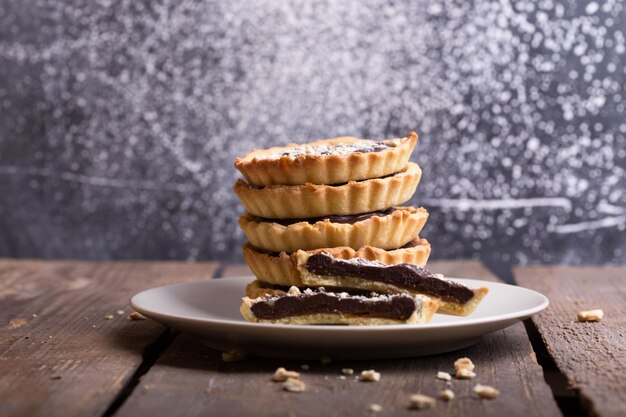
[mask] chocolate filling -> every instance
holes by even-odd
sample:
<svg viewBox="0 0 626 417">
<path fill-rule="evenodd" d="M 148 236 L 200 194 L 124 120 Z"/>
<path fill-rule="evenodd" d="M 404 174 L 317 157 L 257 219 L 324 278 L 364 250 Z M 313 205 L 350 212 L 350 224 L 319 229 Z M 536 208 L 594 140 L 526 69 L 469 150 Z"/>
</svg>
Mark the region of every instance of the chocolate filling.
<svg viewBox="0 0 626 417">
<path fill-rule="evenodd" d="M 280 256 L 280 253 L 271 251 L 263 250 L 259 248 L 255 247 L 250 244 L 251 247 L 256 251 L 260 253 L 274 257 L 276 257 Z M 410 241 L 403 246 L 399 248 L 395 249 L 390 249 L 389 251 L 393 250 L 402 249 L 407 249 L 416 247 L 421 245 L 422 244 L 418 241 Z"/>
<path fill-rule="evenodd" d="M 473 290 L 463 285 L 438 278 L 426 269 L 410 264 L 387 265 L 361 260 L 357 262 L 353 260 L 341 260 L 324 253 L 310 255 L 306 263 L 307 270 L 317 275 L 324 276 L 339 276 L 352 277 L 381 282 L 412 290 L 445 300 L 466 304 L 474 295 Z"/>
<path fill-rule="evenodd" d="M 255 189 L 263 189 L 267 187 L 260 185 L 255 185 L 247 182 L 247 181 L 239 180 L 241 181 L 249 187 Z M 395 175 L 406 172 L 406 170 L 404 170 L 399 172 L 391 174 L 376 178 L 374 179 L 384 179 L 395 176 Z M 328 184 L 324 184 L 324 186 L 331 187 L 339 187 L 348 184 L 348 182 L 343 182 L 345 183 Z M 350 181 L 353 182 L 358 182 L 356 183 L 374 180 L 371 177 L 370 179 L 366 179 L 355 181 Z M 294 185 L 291 185 L 287 187 L 294 187 Z"/>
<path fill-rule="evenodd" d="M 274 222 L 286 226 L 301 222 L 306 222 L 313 224 L 319 221 L 328 220 L 333 223 L 348 224 L 352 224 L 369 219 L 374 216 L 383 217 L 391 214 L 398 209 L 392 207 L 385 210 L 375 211 L 352 215 L 334 215 L 315 218 L 284 219 L 272 219 L 252 216 L 252 220 L 257 223 L 264 222 Z"/>
<path fill-rule="evenodd" d="M 298 295 L 288 295 L 257 302 L 250 309 L 258 319 L 274 319 L 311 314 L 340 313 L 355 315 L 361 317 L 370 317 L 406 320 L 416 311 L 416 304 L 414 299 L 405 295 L 375 296 L 372 300 L 362 296 L 353 296 L 346 294 L 327 293 L 322 289 Z"/>
</svg>

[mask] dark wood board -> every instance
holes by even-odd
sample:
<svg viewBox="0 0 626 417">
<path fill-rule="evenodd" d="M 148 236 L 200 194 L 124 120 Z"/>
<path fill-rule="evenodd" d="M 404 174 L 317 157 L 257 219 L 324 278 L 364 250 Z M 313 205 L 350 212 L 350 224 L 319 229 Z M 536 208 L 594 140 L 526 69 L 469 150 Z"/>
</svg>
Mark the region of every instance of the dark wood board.
<svg viewBox="0 0 626 417">
<path fill-rule="evenodd" d="M 455 416 L 561 416 L 560 412 L 543 377 L 542 368 L 537 364 L 524 325 L 520 323 L 505 330 L 487 336 L 474 346 L 459 352 L 422 358 L 379 361 L 345 361 L 322 365 L 319 361 L 309 362 L 252 358 L 244 362 L 228 363 L 222 361 L 220 353 L 206 348 L 190 336 L 179 335 L 158 361 L 142 378 L 139 384 L 116 414 L 116 417 L 153 416 L 227 416 L 231 415 L 340 416 L 367 416 L 370 403 L 379 403 L 384 411 L 378 415 L 413 415 L 417 411 L 408 409 L 410 395 L 419 392 L 435 396 L 446 383 L 435 379 L 437 371 L 453 372 L 453 360 L 466 355 L 476 363 L 478 376 L 475 380 L 467 381 L 452 380 L 452 388 L 458 397 L 450 403 L 439 402 L 434 410 L 420 412 L 420 415 Z M 447 275 L 496 280 L 496 278 L 477 261 L 431 262 L 430 269 Z M 272 374 L 279 365 L 300 371 L 309 389 L 304 393 L 289 393 L 282 391 L 280 385 L 271 381 Z M 353 368 L 357 372 L 372 368 L 382 373 L 381 382 L 369 383 L 355 381 L 354 377 L 339 380 L 340 370 L 345 367 Z M 496 400 L 479 400 L 471 390 L 477 382 L 492 385 L 500 389 L 502 393 Z M 299 369 L 302 362 L 311 366 L 308 371 Z M 230 275 L 227 268 L 223 276 Z M 235 276 L 241 273 L 239 266 Z"/>
<path fill-rule="evenodd" d="M 210 278 L 217 267 L 216 263 L 191 264 L 179 262 L 117 262 L 17 261 L 0 259 L 0 416 L 101 416 L 115 399 L 140 365 L 146 352 L 164 332 L 164 328 L 150 320 L 130 321 L 126 317 L 131 310 L 128 304 L 129 298 L 140 290 L 169 283 Z M 113 315 L 112 321 L 104 318 L 109 314 Z M 124 310 L 124 315 L 118 315 L 116 310 Z"/>
<path fill-rule="evenodd" d="M 541 292 L 549 298 L 550 302 L 548 309 L 532 319 L 549 353 L 559 370 L 566 377 L 571 389 L 578 391 L 582 404 L 591 415 L 606 416 L 626 416 L 626 267 L 564 267 L 532 266 L 514 268 L 515 280 L 521 285 Z M 577 311 L 603 308 L 605 315 L 601 323 L 577 322 Z"/>
</svg>

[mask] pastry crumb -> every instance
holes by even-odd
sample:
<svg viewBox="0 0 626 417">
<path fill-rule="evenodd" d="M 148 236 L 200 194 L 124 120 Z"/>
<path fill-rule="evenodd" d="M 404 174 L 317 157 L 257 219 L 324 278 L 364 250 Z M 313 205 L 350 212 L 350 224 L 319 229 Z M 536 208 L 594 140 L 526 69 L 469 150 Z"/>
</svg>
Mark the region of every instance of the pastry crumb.
<svg viewBox="0 0 626 417">
<path fill-rule="evenodd" d="M 114 318 L 112 314 L 107 314 L 109 315 L 105 315 L 104 318 L 106 320 L 113 320 L 113 318 Z"/>
<path fill-rule="evenodd" d="M 595 309 L 593 310 L 583 311 L 579 311 L 577 315 L 577 318 L 579 322 L 598 322 L 602 320 L 604 315 L 604 313 L 602 309 Z"/>
<path fill-rule="evenodd" d="M 136 311 L 134 311 L 129 314 L 128 313 L 127 319 L 134 321 L 145 320 L 146 318 L 144 315 Z"/>
<path fill-rule="evenodd" d="M 371 412 L 377 413 L 382 411 L 382 406 L 374 403 L 369 405 L 368 410 Z"/>
<path fill-rule="evenodd" d="M 459 379 L 470 379 L 475 377 L 477 375 L 473 371 L 475 368 L 475 366 L 471 360 L 466 357 L 457 359 L 454 363 L 455 373 L 455 377 Z"/>
<path fill-rule="evenodd" d="M 466 357 L 465 357 L 457 359 L 454 363 L 454 366 L 455 370 L 462 369 L 468 369 L 472 372 L 475 368 L 475 366 L 471 360 L 472 359 L 470 359 Z"/>
<path fill-rule="evenodd" d="M 284 367 L 281 367 L 277 368 L 273 376 L 273 381 L 277 382 L 281 382 L 285 381 L 289 379 L 296 379 L 300 377 L 300 375 L 298 372 L 286 370 Z"/>
<path fill-rule="evenodd" d="M 450 381 L 452 378 L 450 374 L 446 372 L 439 371 L 437 374 L 436 378 L 442 380 L 446 381 Z"/>
<path fill-rule="evenodd" d="M 283 382 L 282 386 L 285 391 L 292 392 L 302 392 L 306 390 L 306 384 L 302 381 L 298 379 L 294 378 L 288 378 Z"/>
<path fill-rule="evenodd" d="M 481 398 L 488 399 L 492 399 L 496 397 L 500 394 L 499 390 L 493 387 L 486 385 L 477 384 L 474 388 L 474 392 Z"/>
<path fill-rule="evenodd" d="M 124 315 L 124 310 L 117 310 L 116 314 L 119 315 Z"/>
<path fill-rule="evenodd" d="M 446 390 L 442 390 L 439 395 L 439 398 L 445 401 L 450 401 L 454 399 L 455 397 L 455 395 L 453 391 L 449 389 L 444 389 Z"/>
<path fill-rule="evenodd" d="M 410 408 L 420 410 L 432 408 L 436 405 L 436 399 L 422 394 L 413 394 L 410 398 Z"/>
<path fill-rule="evenodd" d="M 303 370 L 309 370 L 310 368 L 308 364 L 303 364 L 299 367 Z"/>
<path fill-rule="evenodd" d="M 360 377 L 360 381 L 367 382 L 375 382 L 379 381 L 381 377 L 381 373 L 374 371 L 376 370 L 365 370 L 361 372 Z"/>
<path fill-rule="evenodd" d="M 18 318 L 18 319 L 11 319 L 8 325 L 8 329 L 16 329 L 25 325 L 29 322 L 25 319 Z"/>
<path fill-rule="evenodd" d="M 354 370 L 351 368 L 342 368 L 341 370 L 342 374 L 347 375 L 352 375 L 354 374 Z"/>
<path fill-rule="evenodd" d="M 233 349 L 226 352 L 222 352 L 222 353 L 221 357 L 224 362 L 238 362 L 246 360 L 248 355 L 245 351 L 238 349 Z"/>
<path fill-rule="evenodd" d="M 337 377 L 339 378 L 337 379 L 346 380 L 346 376 L 345 375 L 341 375 Z"/>
<path fill-rule="evenodd" d="M 323 365 L 326 365 L 332 363 L 332 358 L 329 356 L 325 355 L 321 357 L 320 360 Z"/>
<path fill-rule="evenodd" d="M 294 286 L 291 286 L 288 291 L 288 294 L 293 295 L 301 295 L 301 292 L 298 287 Z"/>
</svg>

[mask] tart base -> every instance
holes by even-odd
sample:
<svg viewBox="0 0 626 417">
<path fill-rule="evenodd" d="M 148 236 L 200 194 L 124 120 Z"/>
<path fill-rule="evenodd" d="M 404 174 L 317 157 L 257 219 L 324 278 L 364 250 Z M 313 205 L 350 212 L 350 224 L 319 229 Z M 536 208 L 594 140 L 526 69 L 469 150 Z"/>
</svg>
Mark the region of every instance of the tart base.
<svg viewBox="0 0 626 417">
<path fill-rule="evenodd" d="M 276 285 L 289 286 L 293 285 L 298 286 L 307 285 L 302 282 L 300 271 L 296 267 L 297 260 L 296 255 L 283 252 L 275 255 L 260 251 L 248 243 L 243 246 L 243 257 L 254 274 L 259 280 Z M 357 257 L 369 260 L 374 260 L 391 265 L 406 263 L 422 266 L 426 264 L 431 251 L 430 243 L 425 239 L 416 238 L 412 241 L 416 246 L 408 248 L 403 248 L 392 250 L 386 250 L 370 246 L 366 246 L 356 250 L 349 247 L 322 248 L 308 251 L 310 253 L 326 252 L 339 259 L 349 259 Z"/>
<path fill-rule="evenodd" d="M 257 217 L 282 219 L 301 218 L 312 218 L 333 215 L 350 215 L 386 209 L 403 203 L 410 199 L 414 193 L 421 178 L 422 171 L 416 163 L 408 163 L 404 170 L 388 177 L 369 179 L 361 181 L 351 181 L 342 185 L 321 185 L 309 184 L 288 186 L 282 185 L 273 185 L 260 188 L 252 186 L 240 179 L 234 186 L 234 190 L 248 212 Z"/>
<path fill-rule="evenodd" d="M 400 171 L 405 167 L 418 139 L 417 133 L 411 131 L 406 138 L 385 140 L 380 142 L 349 137 L 320 140 L 302 145 L 290 144 L 283 147 L 275 147 L 263 150 L 256 150 L 241 158 L 237 158 L 234 165 L 244 176 L 249 183 L 258 186 L 264 186 L 280 184 L 289 185 L 310 184 L 337 184 L 366 179 L 382 177 Z M 318 146 L 332 146 L 344 144 L 362 144 L 384 143 L 391 145 L 386 149 L 375 152 L 355 152 L 344 155 L 332 155 L 308 154 L 297 156 L 286 156 L 272 157 L 272 155 L 280 155 L 294 148 L 303 148 L 311 150 Z"/>
<path fill-rule="evenodd" d="M 250 242 L 255 247 L 266 251 L 291 253 L 300 250 L 346 246 L 357 250 L 365 246 L 372 246 L 387 250 L 402 247 L 419 235 L 428 218 L 428 213 L 424 208 L 404 207 L 397 207 L 395 211 L 385 216 L 375 216 L 353 224 L 345 223 L 334 223 L 328 220 L 324 220 L 311 223 L 304 221 L 284 226 L 276 222 L 266 221 L 257 221 L 251 214 L 245 214 L 239 218 L 239 225 Z"/>
</svg>

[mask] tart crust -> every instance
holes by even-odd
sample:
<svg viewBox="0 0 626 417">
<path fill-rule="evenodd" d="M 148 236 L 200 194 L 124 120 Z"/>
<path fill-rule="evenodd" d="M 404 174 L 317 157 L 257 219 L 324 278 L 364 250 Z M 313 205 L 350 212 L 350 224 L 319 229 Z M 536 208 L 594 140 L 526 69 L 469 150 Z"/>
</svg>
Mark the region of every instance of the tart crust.
<svg viewBox="0 0 626 417">
<path fill-rule="evenodd" d="M 417 133 L 411 131 L 407 137 L 400 139 L 389 139 L 381 142 L 392 146 L 378 152 L 353 152 L 346 155 L 322 155 L 308 154 L 296 156 L 281 156 L 269 159 L 267 155 L 280 154 L 291 149 L 300 147 L 333 146 L 343 144 L 368 143 L 377 143 L 373 141 L 348 137 L 320 140 L 302 145 L 290 144 L 283 147 L 274 147 L 263 150 L 255 150 L 241 158 L 236 158 L 234 165 L 244 176 L 249 183 L 258 186 L 264 186 L 281 184 L 288 185 L 294 185 L 310 183 L 315 184 L 334 184 L 345 183 L 350 181 L 381 177 L 398 172 L 405 167 L 418 139 Z"/>
<path fill-rule="evenodd" d="M 432 316 L 438 310 L 438 301 L 422 295 L 413 295 L 417 305 L 416 310 L 408 319 L 404 320 L 376 317 L 366 317 L 342 313 L 322 313 L 298 315 L 270 320 L 262 320 L 257 318 L 251 309 L 255 302 L 262 298 L 279 295 L 288 295 L 283 290 L 266 287 L 262 282 L 256 280 L 247 285 L 246 290 L 246 296 L 242 298 L 242 304 L 239 310 L 246 321 L 255 322 L 300 325 L 329 324 L 358 325 L 412 324 L 429 322 Z"/>
<path fill-rule="evenodd" d="M 408 163 L 404 170 L 388 177 L 371 179 L 360 181 L 351 181 L 345 184 L 336 186 L 308 184 L 287 186 L 283 185 L 275 185 L 259 188 L 252 186 L 240 179 L 234 186 L 234 190 L 248 212 L 258 217 L 283 219 L 321 217 L 331 215 L 349 215 L 381 210 L 401 204 L 409 200 L 415 191 L 421 177 L 421 169 L 416 163 Z"/>
<path fill-rule="evenodd" d="M 296 267 L 300 273 L 300 278 L 303 286 L 320 287 L 335 287 L 350 288 L 383 293 L 404 293 L 413 295 L 422 294 L 417 291 L 382 282 L 349 276 L 325 276 L 313 274 L 306 269 L 305 265 L 311 253 L 304 251 L 299 251 L 291 255 L 296 257 Z M 474 295 L 467 303 L 461 303 L 448 300 L 438 299 L 439 303 L 439 308 L 438 313 L 462 316 L 467 316 L 473 312 L 487 294 L 489 290 L 485 287 L 471 289 Z M 435 298 L 432 294 L 424 294 Z"/>
<path fill-rule="evenodd" d="M 387 250 L 402 247 L 419 235 L 428 218 L 428 212 L 423 208 L 418 208 L 410 207 L 398 207 L 390 214 L 383 216 L 374 216 L 352 224 L 348 223 L 334 223 L 326 219 L 311 223 L 304 221 L 285 226 L 271 221 L 257 221 L 251 214 L 245 214 L 239 218 L 239 225 L 250 242 L 255 247 L 266 251 L 291 253 L 300 249 L 305 250 L 345 246 L 356 250 L 366 246 L 371 246 Z"/>
<path fill-rule="evenodd" d="M 268 254 L 257 250 L 247 242 L 243 247 L 243 257 L 257 279 L 274 285 L 289 286 L 293 285 L 298 286 L 307 285 L 302 282 L 300 271 L 296 268 L 296 254 L 290 254 L 282 252 L 277 255 Z M 386 250 L 370 246 L 366 246 L 356 250 L 350 247 L 340 247 L 316 249 L 306 252 L 310 254 L 325 252 L 339 259 L 349 259 L 357 257 L 369 260 L 374 260 L 391 265 L 403 263 L 409 263 L 423 267 L 426 263 L 431 251 L 431 246 L 426 239 L 415 238 L 412 242 L 417 243 L 415 247 Z"/>
</svg>

